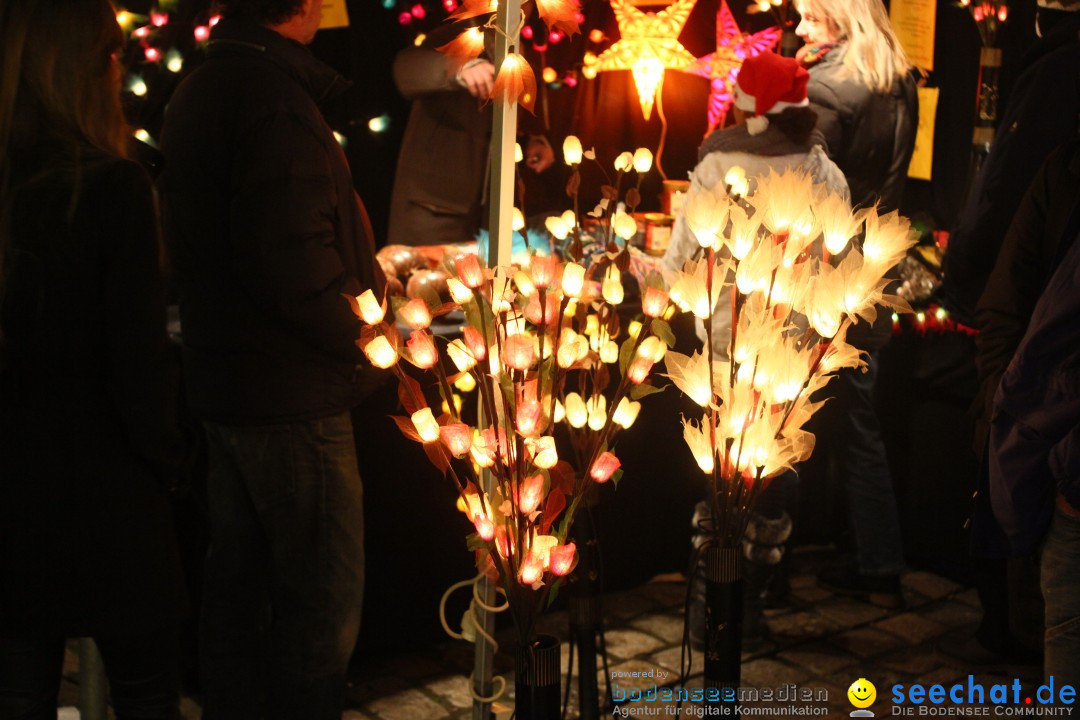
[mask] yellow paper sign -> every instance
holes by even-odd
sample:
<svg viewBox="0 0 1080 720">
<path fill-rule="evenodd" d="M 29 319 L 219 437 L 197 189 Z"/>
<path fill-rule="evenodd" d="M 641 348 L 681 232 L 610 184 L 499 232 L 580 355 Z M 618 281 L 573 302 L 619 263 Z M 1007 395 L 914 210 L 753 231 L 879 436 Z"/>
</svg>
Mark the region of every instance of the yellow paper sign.
<svg viewBox="0 0 1080 720">
<path fill-rule="evenodd" d="M 334 28 L 347 27 L 349 23 L 345 0 L 323 0 L 320 29 L 330 29 Z"/>
<path fill-rule="evenodd" d="M 918 126 L 914 149 L 908 170 L 908 177 L 929 181 L 931 177 L 936 110 L 939 96 L 939 88 L 933 87 L 918 87 L 919 115 Z"/>
<path fill-rule="evenodd" d="M 890 20 L 903 48 L 912 64 L 927 71 L 933 70 L 936 15 L 936 0 L 892 0 L 890 8 Z"/>
</svg>

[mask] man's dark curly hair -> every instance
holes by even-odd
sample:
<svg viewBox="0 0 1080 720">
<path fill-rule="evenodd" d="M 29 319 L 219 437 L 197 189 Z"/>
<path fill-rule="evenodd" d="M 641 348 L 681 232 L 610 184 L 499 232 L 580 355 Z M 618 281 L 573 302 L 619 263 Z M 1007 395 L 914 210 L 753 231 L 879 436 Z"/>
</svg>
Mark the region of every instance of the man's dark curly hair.
<svg viewBox="0 0 1080 720">
<path fill-rule="evenodd" d="M 218 0 L 217 4 L 224 17 L 251 22 L 264 25 L 275 25 L 285 22 L 301 11 L 304 0 Z"/>
</svg>

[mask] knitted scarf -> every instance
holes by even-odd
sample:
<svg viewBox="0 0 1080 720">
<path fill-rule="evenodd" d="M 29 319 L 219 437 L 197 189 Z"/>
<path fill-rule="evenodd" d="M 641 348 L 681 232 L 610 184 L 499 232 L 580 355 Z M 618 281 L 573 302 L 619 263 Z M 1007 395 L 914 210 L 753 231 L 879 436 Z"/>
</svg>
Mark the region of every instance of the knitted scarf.
<svg viewBox="0 0 1080 720">
<path fill-rule="evenodd" d="M 741 152 L 762 156 L 776 156 L 794 154 L 805 154 L 815 145 L 826 147 L 825 139 L 817 129 L 813 130 L 805 143 L 801 144 L 794 142 L 772 123 L 761 134 L 753 135 L 749 133 L 744 123 L 736 126 L 715 131 L 705 139 L 699 149 L 699 161 L 714 152 Z"/>
</svg>

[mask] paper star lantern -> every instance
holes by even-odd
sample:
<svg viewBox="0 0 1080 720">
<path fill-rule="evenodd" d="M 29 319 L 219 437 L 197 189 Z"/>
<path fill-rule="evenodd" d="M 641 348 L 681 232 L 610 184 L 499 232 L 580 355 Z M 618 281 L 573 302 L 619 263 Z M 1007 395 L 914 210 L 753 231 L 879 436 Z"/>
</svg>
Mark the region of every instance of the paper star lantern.
<svg viewBox="0 0 1080 720">
<path fill-rule="evenodd" d="M 710 80 L 710 95 L 708 103 L 708 134 L 722 125 L 733 103 L 732 90 L 739 70 L 744 59 L 775 49 L 782 32 L 780 27 L 771 27 L 751 35 L 743 33 L 737 24 L 725 0 L 721 0 L 716 23 L 716 51 L 694 61 L 688 71 Z"/>
<path fill-rule="evenodd" d="M 659 13 L 643 12 L 634 7 L 631 0 L 610 0 L 619 27 L 620 39 L 598 57 L 594 66 L 596 71 L 631 70 L 635 82 L 643 115 L 648 121 L 657 95 L 661 88 L 665 69 L 687 70 L 696 60 L 677 40 L 697 0 L 677 0 Z"/>
</svg>

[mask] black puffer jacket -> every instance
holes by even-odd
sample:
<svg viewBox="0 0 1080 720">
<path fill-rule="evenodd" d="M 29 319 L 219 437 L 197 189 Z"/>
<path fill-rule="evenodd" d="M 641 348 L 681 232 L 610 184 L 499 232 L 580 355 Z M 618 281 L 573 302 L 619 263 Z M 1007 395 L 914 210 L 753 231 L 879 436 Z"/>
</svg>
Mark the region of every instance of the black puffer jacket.
<svg viewBox="0 0 1080 720">
<path fill-rule="evenodd" d="M 346 159 L 318 107 L 335 99 L 349 86 L 341 77 L 298 44 L 262 26 L 224 20 L 212 30 L 207 62 L 183 82 L 170 102 L 162 137 L 165 165 L 162 181 L 165 227 L 179 291 L 189 403 L 201 418 L 236 424 L 260 424 L 326 416 L 351 407 L 359 397 L 362 354 L 354 343 L 361 326 L 341 294 L 382 287 L 368 218 L 354 190 Z"/>
<path fill-rule="evenodd" d="M 826 139 L 829 155 L 844 173 L 849 185 L 853 205 L 868 206 L 880 199 L 883 211 L 898 209 L 914 144 L 918 121 L 918 102 L 915 82 L 911 75 L 906 75 L 886 93 L 872 91 L 842 64 L 847 47 L 839 45 L 826 53 L 819 62 L 809 67 L 808 96 L 812 107 L 818 114 L 818 128 Z"/>
<path fill-rule="evenodd" d="M 809 68 L 808 96 L 812 107 L 818 114 L 818 130 L 825 136 L 829 156 L 843 172 L 850 188 L 853 206 L 868 207 L 879 201 L 881 212 L 896 210 L 899 205 L 914 145 L 918 121 L 918 102 L 915 82 L 910 74 L 903 77 L 886 93 L 872 91 L 842 64 L 847 47 L 839 45 L 825 53 L 821 60 Z M 862 321 L 851 329 L 847 339 L 861 349 L 873 351 L 881 348 L 887 343 L 891 333 L 890 313 L 879 305 L 877 321 L 871 326 Z"/>
</svg>

